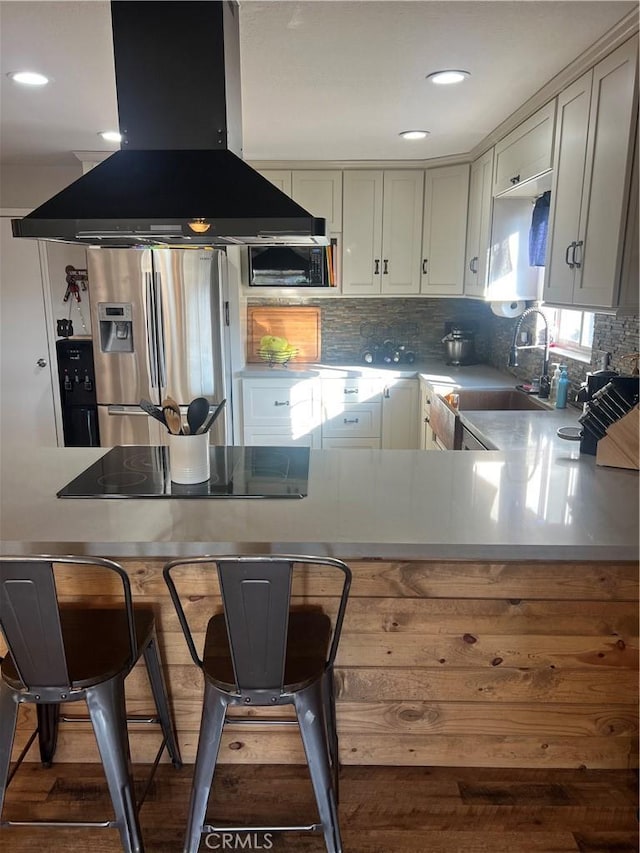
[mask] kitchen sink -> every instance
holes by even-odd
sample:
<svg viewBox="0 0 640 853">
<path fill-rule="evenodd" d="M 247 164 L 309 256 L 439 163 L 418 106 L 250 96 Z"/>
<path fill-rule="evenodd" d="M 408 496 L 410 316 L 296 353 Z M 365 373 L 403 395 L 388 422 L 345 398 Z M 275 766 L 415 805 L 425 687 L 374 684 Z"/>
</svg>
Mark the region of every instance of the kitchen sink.
<svg viewBox="0 0 640 853">
<path fill-rule="evenodd" d="M 459 396 L 459 411 L 489 410 L 514 410 L 519 411 L 546 410 L 550 408 L 549 404 L 537 398 L 515 389 L 474 390 L 468 389 L 457 392 Z"/>
</svg>

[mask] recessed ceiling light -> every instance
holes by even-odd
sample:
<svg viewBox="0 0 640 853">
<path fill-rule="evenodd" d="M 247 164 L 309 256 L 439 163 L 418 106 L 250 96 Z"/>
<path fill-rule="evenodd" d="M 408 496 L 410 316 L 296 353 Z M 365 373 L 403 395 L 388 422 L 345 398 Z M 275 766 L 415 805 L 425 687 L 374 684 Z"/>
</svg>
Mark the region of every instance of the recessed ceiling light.
<svg viewBox="0 0 640 853">
<path fill-rule="evenodd" d="M 103 140 L 110 142 L 119 142 L 123 139 L 120 133 L 116 131 L 105 131 L 98 134 Z"/>
<path fill-rule="evenodd" d="M 400 132 L 400 136 L 405 139 L 412 140 L 422 139 L 426 137 L 429 133 L 428 131 L 420 130 L 409 130 Z"/>
<path fill-rule="evenodd" d="M 31 86 L 41 86 L 45 85 L 49 82 L 49 78 L 39 73 L 31 71 L 22 71 L 18 72 L 10 72 L 7 76 L 11 78 L 14 82 Z"/>
<path fill-rule="evenodd" d="M 470 77 L 470 72 L 462 70 L 443 70 L 429 73 L 426 78 L 430 80 L 435 84 L 442 85 L 449 85 L 459 83 Z"/>
</svg>

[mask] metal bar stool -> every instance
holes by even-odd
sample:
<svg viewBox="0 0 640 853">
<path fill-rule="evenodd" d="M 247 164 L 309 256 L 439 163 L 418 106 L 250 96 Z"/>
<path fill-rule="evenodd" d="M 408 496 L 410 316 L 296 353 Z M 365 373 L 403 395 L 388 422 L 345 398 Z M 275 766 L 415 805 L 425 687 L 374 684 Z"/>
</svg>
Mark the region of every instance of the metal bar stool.
<svg viewBox="0 0 640 853">
<path fill-rule="evenodd" d="M 158 651 L 153 611 L 133 606 L 129 578 L 121 565 L 106 559 L 67 556 L 7 557 L 0 557 L 0 626 L 10 651 L 0 666 L 0 825 L 98 826 L 118 828 L 125 853 L 142 853 L 144 848 L 137 814 L 166 745 L 175 768 L 182 766 Z M 66 721 L 88 721 L 92 722 L 115 814 L 115 820 L 91 821 L 1 821 L 7 787 L 38 734 L 42 761 L 48 767 L 55 753 L 60 704 L 86 700 L 89 716 L 62 718 Z M 117 609 L 83 609 L 59 604 L 54 575 L 54 563 L 72 567 L 79 573 L 94 568 L 116 573 L 121 581 L 124 605 Z M 127 721 L 160 723 L 163 739 L 141 800 L 136 804 L 131 769 L 127 725 Z M 158 716 L 126 718 L 124 679 L 142 655 L 144 657 Z M 35 703 L 38 710 L 38 728 L 34 731 L 9 774 L 18 709 L 20 703 Z"/>
<path fill-rule="evenodd" d="M 203 671 L 205 682 L 201 725 L 192 788 L 184 853 L 197 853 L 202 833 L 238 831 L 323 831 L 328 853 L 341 853 L 342 847 L 337 811 L 338 793 L 338 750 L 333 683 L 333 669 L 351 582 L 351 570 L 340 560 L 287 555 L 208 557 L 172 560 L 164 566 L 164 575 L 194 663 Z M 278 706 L 293 705 L 302 738 L 321 823 L 302 826 L 272 826 L 244 827 L 216 826 L 205 823 L 206 811 L 228 706 Z M 203 570 L 216 568 L 223 612 L 212 616 L 207 626 L 202 660 L 198 655 L 171 571 L 181 566 L 202 566 Z M 333 627 L 329 616 L 318 609 L 291 609 L 292 576 L 295 564 L 304 564 L 312 569 L 329 567 L 343 573 L 341 593 Z M 252 717 L 251 722 L 282 725 L 282 720 Z"/>
</svg>

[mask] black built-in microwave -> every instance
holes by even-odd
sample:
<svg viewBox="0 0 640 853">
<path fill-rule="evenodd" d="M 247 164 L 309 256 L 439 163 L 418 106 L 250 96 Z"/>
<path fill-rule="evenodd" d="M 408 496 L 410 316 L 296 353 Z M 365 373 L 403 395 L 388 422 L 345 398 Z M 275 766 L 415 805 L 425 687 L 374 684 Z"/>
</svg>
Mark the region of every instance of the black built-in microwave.
<svg viewBox="0 0 640 853">
<path fill-rule="evenodd" d="M 333 259 L 335 246 L 285 246 L 249 247 L 249 285 L 256 287 L 329 287 L 335 284 Z"/>
</svg>

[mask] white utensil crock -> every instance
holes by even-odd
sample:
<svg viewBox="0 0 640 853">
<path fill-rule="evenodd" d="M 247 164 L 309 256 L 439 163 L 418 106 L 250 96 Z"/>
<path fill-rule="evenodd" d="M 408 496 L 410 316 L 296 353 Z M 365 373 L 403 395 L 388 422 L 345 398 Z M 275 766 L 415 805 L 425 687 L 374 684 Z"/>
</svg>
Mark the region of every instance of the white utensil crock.
<svg viewBox="0 0 640 853">
<path fill-rule="evenodd" d="M 185 436 L 169 434 L 169 461 L 171 480 L 176 483 L 187 484 L 201 483 L 210 479 L 209 439 L 209 432 L 201 434 Z"/>
</svg>

